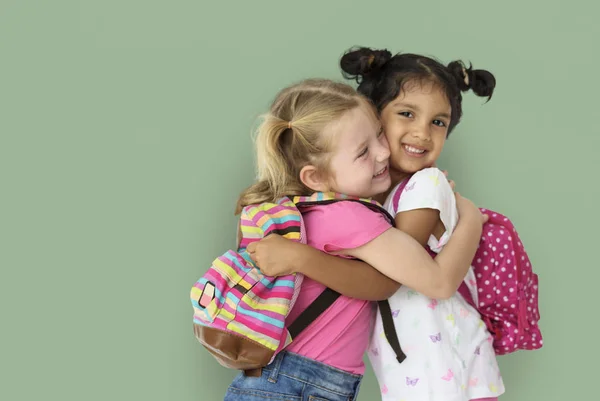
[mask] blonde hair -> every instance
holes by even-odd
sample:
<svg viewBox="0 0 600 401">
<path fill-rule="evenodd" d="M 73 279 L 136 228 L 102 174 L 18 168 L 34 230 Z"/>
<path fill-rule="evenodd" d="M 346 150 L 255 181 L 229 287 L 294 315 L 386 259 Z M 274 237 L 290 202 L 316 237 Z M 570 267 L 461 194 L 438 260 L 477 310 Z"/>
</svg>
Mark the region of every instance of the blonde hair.
<svg viewBox="0 0 600 401">
<path fill-rule="evenodd" d="M 328 125 L 340 119 L 344 114 L 353 109 L 362 106 L 377 119 L 376 114 L 373 107 L 366 98 L 356 92 L 351 86 L 325 79 L 309 79 L 282 90 L 276 97 L 268 113 L 264 115 L 256 135 L 257 175 L 258 181 L 241 193 L 236 209 L 236 215 L 244 206 L 266 202 L 272 202 L 284 196 L 310 195 L 314 191 L 304 185 L 300 179 L 300 170 L 307 165 L 314 165 L 321 174 L 328 174 L 329 155 L 331 148 L 331 136 L 323 134 Z"/>
</svg>

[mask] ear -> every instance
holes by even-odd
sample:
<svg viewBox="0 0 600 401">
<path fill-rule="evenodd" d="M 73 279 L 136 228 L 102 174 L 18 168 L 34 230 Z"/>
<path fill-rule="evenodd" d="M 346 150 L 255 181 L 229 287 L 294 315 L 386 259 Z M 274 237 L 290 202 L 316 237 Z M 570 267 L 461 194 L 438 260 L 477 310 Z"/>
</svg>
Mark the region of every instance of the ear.
<svg viewBox="0 0 600 401">
<path fill-rule="evenodd" d="M 327 192 L 329 187 L 327 180 L 324 179 L 315 166 L 311 165 L 307 165 L 302 168 L 300 172 L 300 179 L 303 184 L 314 191 L 319 192 Z"/>
</svg>

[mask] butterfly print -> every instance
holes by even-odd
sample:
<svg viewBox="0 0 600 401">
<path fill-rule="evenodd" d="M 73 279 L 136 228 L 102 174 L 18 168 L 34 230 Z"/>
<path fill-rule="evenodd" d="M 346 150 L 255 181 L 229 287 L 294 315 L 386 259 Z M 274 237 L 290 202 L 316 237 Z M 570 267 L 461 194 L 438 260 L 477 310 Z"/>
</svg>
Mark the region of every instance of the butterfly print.
<svg viewBox="0 0 600 401">
<path fill-rule="evenodd" d="M 412 378 L 406 377 L 406 384 L 407 386 L 411 386 L 415 387 L 419 380 L 419 378 Z"/>
<path fill-rule="evenodd" d="M 416 182 L 413 181 L 412 184 L 408 185 L 405 186 L 404 191 L 404 192 L 408 192 L 414 189 L 415 187 Z"/>
<path fill-rule="evenodd" d="M 448 369 L 448 371 L 443 377 L 442 375 L 442 380 L 447 381 L 451 381 L 454 376 L 454 374 L 451 369 Z"/>
<path fill-rule="evenodd" d="M 428 307 L 434 311 L 438 304 L 438 301 L 435 299 L 432 299 L 430 304 L 428 304 Z"/>
<path fill-rule="evenodd" d="M 433 343 L 440 342 L 441 342 L 442 338 L 441 337 L 441 333 L 438 333 L 434 335 L 430 335 L 430 338 Z"/>
</svg>

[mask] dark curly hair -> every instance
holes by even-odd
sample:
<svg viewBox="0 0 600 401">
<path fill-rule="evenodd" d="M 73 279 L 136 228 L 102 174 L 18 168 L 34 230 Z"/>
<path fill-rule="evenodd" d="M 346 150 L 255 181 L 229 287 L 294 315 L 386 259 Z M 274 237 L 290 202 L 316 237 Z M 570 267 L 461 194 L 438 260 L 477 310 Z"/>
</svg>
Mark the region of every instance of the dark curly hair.
<svg viewBox="0 0 600 401">
<path fill-rule="evenodd" d="M 446 66 L 434 59 L 426 56 L 407 53 L 399 53 L 394 55 L 386 49 L 378 50 L 362 47 L 349 49 L 341 58 L 340 65 L 345 78 L 355 80 L 359 84 L 357 90 L 371 100 L 380 113 L 387 104 L 394 100 L 407 85 L 416 81 L 421 82 L 432 82 L 440 86 L 446 95 L 451 107 L 451 119 L 448 129 L 448 135 L 459 122 L 462 115 L 462 96 L 461 92 L 471 90 L 477 95 L 491 99 L 496 83 L 495 76 L 486 70 L 474 70 L 470 64 L 468 68 L 462 61 L 453 61 Z"/>
</svg>

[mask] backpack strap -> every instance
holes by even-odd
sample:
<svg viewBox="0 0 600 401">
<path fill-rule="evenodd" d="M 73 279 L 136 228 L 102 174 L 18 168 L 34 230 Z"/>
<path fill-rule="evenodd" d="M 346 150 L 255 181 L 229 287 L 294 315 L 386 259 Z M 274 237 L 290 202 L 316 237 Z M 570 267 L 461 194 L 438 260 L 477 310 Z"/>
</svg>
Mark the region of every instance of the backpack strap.
<svg viewBox="0 0 600 401">
<path fill-rule="evenodd" d="M 388 299 L 383 301 L 379 301 L 378 304 L 380 312 L 382 319 L 383 327 L 385 336 L 392 349 L 396 355 L 396 358 L 399 363 L 402 363 L 406 358 L 406 356 L 402 350 L 400 346 L 399 341 L 395 327 L 392 314 L 390 305 Z"/>
<path fill-rule="evenodd" d="M 404 189 L 412 176 L 409 176 L 400 183 L 397 190 L 396 191 L 392 200 L 392 207 L 394 207 L 398 205 L 401 195 Z"/>
<path fill-rule="evenodd" d="M 292 339 L 296 337 L 314 321 L 339 298 L 341 294 L 327 287 L 293 322 L 288 328 L 290 334 Z"/>
<path fill-rule="evenodd" d="M 296 337 L 313 322 L 338 299 L 341 294 L 329 288 L 325 288 L 325 290 L 300 314 L 288 328 L 288 332 L 291 334 L 292 339 Z M 262 368 L 244 370 L 244 375 L 247 377 L 260 377 L 262 374 Z"/>
<path fill-rule="evenodd" d="M 390 305 L 388 300 L 378 301 L 379 310 L 381 316 L 385 336 L 396 356 L 397 361 L 401 363 L 406 359 L 406 355 L 402 350 L 400 345 L 395 327 Z M 408 177 L 400 183 L 395 193 L 392 201 L 394 207 L 398 204 L 400 197 L 410 178 Z"/>
</svg>

